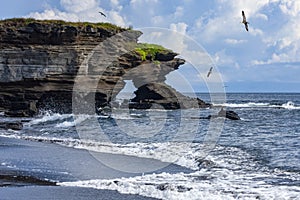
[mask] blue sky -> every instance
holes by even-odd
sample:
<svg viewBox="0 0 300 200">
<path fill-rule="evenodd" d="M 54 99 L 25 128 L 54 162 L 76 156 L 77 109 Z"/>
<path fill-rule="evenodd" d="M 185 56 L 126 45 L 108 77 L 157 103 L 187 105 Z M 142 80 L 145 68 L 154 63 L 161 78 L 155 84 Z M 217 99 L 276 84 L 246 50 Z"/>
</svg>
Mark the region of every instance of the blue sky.
<svg viewBox="0 0 300 200">
<path fill-rule="evenodd" d="M 143 27 L 152 27 L 168 29 L 180 33 L 172 40 L 159 40 L 152 41 L 146 36 L 142 36 L 141 40 L 162 44 L 180 52 L 185 47 L 180 36 L 183 35 L 195 41 L 201 48 L 207 52 L 212 61 L 216 66 L 213 71 L 211 80 L 205 80 L 205 74 L 209 68 L 205 68 L 201 71 L 194 70 L 188 66 L 180 68 L 179 73 L 188 80 L 194 90 L 205 91 L 206 82 L 215 81 L 214 74 L 220 73 L 227 92 L 300 92 L 300 0 L 245 0 L 241 1 L 231 0 L 115 0 L 12 0 L 1 2 L 0 13 L 0 19 L 16 17 L 32 17 L 42 19 L 61 19 L 71 21 L 89 21 L 93 22 L 108 21 L 125 27 L 132 26 L 136 29 L 144 30 Z M 245 31 L 244 27 L 241 23 L 241 10 L 246 12 L 249 23 L 249 32 Z M 169 81 L 175 88 L 180 88 L 181 84 L 175 74 L 169 77 Z M 103 11 L 107 16 L 106 18 L 99 16 L 98 11 Z"/>
</svg>

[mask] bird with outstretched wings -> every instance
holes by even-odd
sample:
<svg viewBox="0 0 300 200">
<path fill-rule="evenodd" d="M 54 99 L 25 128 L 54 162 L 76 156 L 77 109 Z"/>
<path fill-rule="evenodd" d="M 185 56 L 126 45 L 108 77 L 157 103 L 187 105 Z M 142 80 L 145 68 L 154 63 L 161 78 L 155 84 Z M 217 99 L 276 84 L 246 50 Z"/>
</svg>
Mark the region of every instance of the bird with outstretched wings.
<svg viewBox="0 0 300 200">
<path fill-rule="evenodd" d="M 104 13 L 100 11 L 99 13 L 103 16 L 106 17 L 106 15 Z"/>
<path fill-rule="evenodd" d="M 208 78 L 212 72 L 213 68 L 214 67 L 211 67 L 208 72 L 207 75 Z"/>
<path fill-rule="evenodd" d="M 243 19 L 242 22 L 245 26 L 246 31 L 248 31 L 248 27 L 249 21 L 248 23 L 245 15 L 245 13 L 246 12 L 242 11 L 242 15 Z"/>
</svg>

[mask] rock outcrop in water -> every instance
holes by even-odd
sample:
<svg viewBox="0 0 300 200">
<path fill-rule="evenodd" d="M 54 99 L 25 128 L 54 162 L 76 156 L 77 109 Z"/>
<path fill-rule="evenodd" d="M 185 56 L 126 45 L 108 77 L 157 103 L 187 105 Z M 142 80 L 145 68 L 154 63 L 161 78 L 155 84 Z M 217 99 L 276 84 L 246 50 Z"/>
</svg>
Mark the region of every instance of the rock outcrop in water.
<svg viewBox="0 0 300 200">
<path fill-rule="evenodd" d="M 176 69 L 186 61 L 174 57 L 178 54 L 166 49 L 159 49 L 153 54 L 147 54 L 147 50 L 138 48 L 138 38 L 142 33 L 138 31 L 122 28 L 106 23 L 99 24 L 85 23 L 72 23 L 60 21 L 42 21 L 30 19 L 12 19 L 0 21 L 0 102 L 0 110 L 9 116 L 33 116 L 43 109 L 50 109 L 55 112 L 68 113 L 72 112 L 72 100 L 79 98 L 83 105 L 90 104 L 89 99 L 93 100 L 94 105 L 89 105 L 93 110 L 111 104 L 117 94 L 124 88 L 126 80 L 131 80 L 138 90 L 135 92 L 136 96 L 129 106 L 133 108 L 147 108 L 153 104 L 162 106 L 167 109 L 173 109 L 193 107 L 205 107 L 210 106 L 199 99 L 195 99 L 184 96 L 169 86 L 165 84 L 165 76 Z"/>
<path fill-rule="evenodd" d="M 224 110 L 222 107 L 221 109 L 218 113 L 217 115 L 210 115 L 209 114 L 208 119 L 222 117 L 232 120 L 239 120 L 241 119 L 236 112 L 228 110 Z"/>
<path fill-rule="evenodd" d="M 24 127 L 23 126 L 22 122 L 18 121 L 14 121 L 16 122 L 0 122 L 0 129 L 4 129 L 8 130 L 6 129 L 16 130 L 20 130 Z"/>
<path fill-rule="evenodd" d="M 189 108 L 195 108 L 199 107 L 202 108 L 211 106 L 198 98 L 193 98 L 185 96 L 179 93 L 172 87 L 164 84 L 158 83 L 151 83 L 149 84 L 145 84 L 139 87 L 137 91 L 135 91 L 136 97 L 132 98 L 132 103 L 128 106 L 131 108 L 143 109 L 156 108 L 168 109 Z"/>
</svg>

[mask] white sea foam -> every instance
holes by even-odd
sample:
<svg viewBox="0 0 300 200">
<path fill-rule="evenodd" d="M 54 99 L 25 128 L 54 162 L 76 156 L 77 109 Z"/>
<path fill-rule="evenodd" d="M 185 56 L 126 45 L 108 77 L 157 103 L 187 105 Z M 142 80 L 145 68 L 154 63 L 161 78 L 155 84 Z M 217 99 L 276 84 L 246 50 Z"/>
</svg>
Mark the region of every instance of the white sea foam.
<svg viewBox="0 0 300 200">
<path fill-rule="evenodd" d="M 68 120 L 61 123 L 56 124 L 56 126 L 54 127 L 59 128 L 66 128 L 75 126 L 80 123 L 90 118 L 92 116 L 88 115 L 78 115 L 78 117 L 77 115 L 74 121 L 73 116 L 70 122 L 69 120 Z"/>
<path fill-rule="evenodd" d="M 299 199 L 300 195 L 300 188 L 296 186 L 290 186 L 270 185 L 262 180 L 273 178 L 274 175 L 263 173 L 248 173 L 244 174 L 224 168 L 216 168 L 208 170 L 207 169 L 188 174 L 181 173 L 173 174 L 168 173 L 152 174 L 128 178 L 124 178 L 107 180 L 94 180 L 58 183 L 62 186 L 85 187 L 100 189 L 116 190 L 121 193 L 128 194 L 136 194 L 144 196 L 162 199 L 172 199 L 176 200 L 187 199 L 193 200 L 204 199 L 266 199 Z"/>
<path fill-rule="evenodd" d="M 137 143 L 123 144 L 105 143 L 101 143 L 92 141 L 82 140 L 74 140 L 67 143 L 69 141 L 64 141 L 64 144 L 74 148 L 83 149 L 89 150 L 89 151 L 106 153 L 117 154 L 147 158 L 155 159 L 160 161 L 173 163 L 189 168 L 194 169 L 198 169 L 198 164 L 196 161 L 196 159 L 203 156 L 201 151 L 197 152 L 200 148 L 200 144 L 178 143 L 173 142 L 157 143 Z"/>
<path fill-rule="evenodd" d="M 214 106 L 219 106 L 233 108 L 282 108 L 291 110 L 296 109 L 300 109 L 300 106 L 296 106 L 292 101 L 288 101 L 288 102 L 281 105 L 277 105 L 268 103 L 257 103 L 253 102 L 243 103 L 230 103 L 218 104 L 214 104 Z"/>
<path fill-rule="evenodd" d="M 65 121 L 61 123 L 60 123 L 55 126 L 57 128 L 63 128 L 72 127 L 76 125 L 75 121 Z"/>
<path fill-rule="evenodd" d="M 247 103 L 230 103 L 218 104 L 214 104 L 214 106 L 230 107 L 231 108 L 244 108 L 259 107 L 267 107 L 271 104 L 267 103 L 259 103 L 249 102 Z"/>
<path fill-rule="evenodd" d="M 110 116 L 113 118 L 119 120 L 130 120 L 135 118 L 134 115 L 132 115 L 128 113 L 124 113 L 126 112 L 122 113 L 114 113 Z"/>
<path fill-rule="evenodd" d="M 251 155 L 237 148 L 231 147 L 218 147 L 213 153 L 205 158 L 213 163 L 192 173 L 181 173 L 171 174 L 166 172 L 158 174 L 150 174 L 135 177 L 106 180 L 94 180 L 59 183 L 63 186 L 88 187 L 93 188 L 115 190 L 121 193 L 128 194 L 138 194 L 144 196 L 165 199 L 258 199 L 296 199 L 300 198 L 300 187 L 296 186 L 291 186 L 279 185 L 268 183 L 268 180 L 275 180 L 279 179 L 290 180 L 291 182 L 299 180 L 300 175 L 296 173 L 279 170 L 272 171 L 268 170 L 259 170 L 258 163 L 254 161 Z M 158 143 L 150 145 L 139 143 L 140 144 L 116 145 L 107 144 L 107 146 L 102 145 L 101 151 L 112 152 L 118 151 L 117 153 L 139 155 L 145 157 L 149 157 L 158 158 L 162 160 L 168 159 L 168 156 L 156 155 L 165 150 L 164 145 Z M 186 152 L 187 155 L 183 157 L 184 165 L 195 169 L 195 157 L 197 146 L 193 146 L 190 153 Z M 155 152 L 155 147 L 160 150 Z M 147 152 L 153 152 L 148 155 Z"/>
<path fill-rule="evenodd" d="M 40 117 L 38 118 L 33 119 L 33 120 L 28 123 L 29 126 L 32 125 L 40 124 L 41 123 L 49 122 L 58 120 L 62 120 L 66 118 L 72 117 L 72 114 L 67 114 L 51 113 L 48 112 L 46 113 Z"/>
<path fill-rule="evenodd" d="M 206 159 L 214 163 L 207 167 L 199 169 L 192 173 L 180 173 L 172 174 L 167 172 L 158 174 L 149 174 L 142 176 L 105 180 L 83 180 L 75 182 L 63 182 L 58 184 L 62 186 L 87 187 L 92 188 L 114 190 L 126 194 L 138 194 L 144 196 L 165 199 L 244 199 L 300 199 L 300 187 L 295 185 L 280 185 L 272 184 L 269 180 L 285 179 L 291 182 L 300 180 L 300 175 L 296 173 L 279 170 L 260 170 L 251 155 L 237 148 L 231 147 L 217 147 Z M 113 153 L 153 158 L 165 161 L 169 161 L 172 154 L 180 153 L 176 151 L 184 151 L 181 162 L 179 159 L 175 163 L 188 167 L 195 169 L 197 168 L 195 160 L 199 148 L 199 144 L 192 144 L 190 152 L 180 147 L 172 152 L 168 153 L 169 147 L 167 143 L 159 143 L 147 144 L 143 143 L 121 144 L 101 143 L 93 141 L 83 141 L 76 139 L 68 139 L 26 136 L 18 136 L 18 138 L 41 141 L 49 141 L 74 148 L 79 148 L 102 152 Z M 179 142 L 176 146 L 180 146 Z"/>
<path fill-rule="evenodd" d="M 45 114 L 32 120 L 25 125 L 31 126 L 45 123 L 48 123 L 55 122 L 55 128 L 66 128 L 75 126 L 88 119 L 96 116 L 90 115 L 83 115 L 85 114 L 80 115 L 76 115 L 76 117 L 74 117 L 74 114 L 66 114 L 54 113 L 46 112 Z"/>
<path fill-rule="evenodd" d="M 0 162 L 0 166 L 2 166 L 6 168 L 10 168 L 11 169 L 16 168 L 16 165 L 11 165 L 10 163 L 2 162 L 1 164 Z"/>
<path fill-rule="evenodd" d="M 295 110 L 300 109 L 300 106 L 296 106 L 292 101 L 288 101 L 287 103 L 283 104 L 282 105 L 283 108 L 291 110 Z"/>
<path fill-rule="evenodd" d="M 90 140 L 83 140 L 71 138 L 64 138 L 40 136 L 16 135 L 4 135 L 0 135 L 2 136 L 12 138 L 43 142 L 49 142 L 58 144 L 72 148 L 88 150 L 88 151 L 106 153 L 123 155 L 154 159 L 164 162 L 174 163 L 181 166 L 189 168 L 194 170 L 199 169 L 198 162 L 195 160 L 203 158 L 203 151 L 201 151 L 201 147 L 204 147 L 200 144 L 192 144 L 180 142 L 180 143 L 171 142 L 159 143 L 141 143 L 119 144 L 112 143 L 106 142 L 97 142 Z"/>
</svg>

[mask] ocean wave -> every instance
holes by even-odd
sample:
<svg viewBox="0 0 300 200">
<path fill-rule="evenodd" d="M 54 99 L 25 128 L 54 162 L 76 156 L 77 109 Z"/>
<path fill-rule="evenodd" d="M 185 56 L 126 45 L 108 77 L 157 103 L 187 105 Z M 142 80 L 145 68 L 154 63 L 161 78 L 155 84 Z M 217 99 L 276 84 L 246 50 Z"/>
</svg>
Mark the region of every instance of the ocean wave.
<svg viewBox="0 0 300 200">
<path fill-rule="evenodd" d="M 261 168 L 259 162 L 255 161 L 255 157 L 244 151 L 235 147 L 227 147 L 217 146 L 214 152 L 207 156 L 206 160 L 214 163 L 208 166 L 202 167 L 195 171 L 190 173 L 172 173 L 166 172 L 155 174 L 149 174 L 127 178 L 89 180 L 58 183 L 63 186 L 84 187 L 99 189 L 115 190 L 121 193 L 128 194 L 136 194 L 149 197 L 163 199 L 196 199 L 274 199 L 299 199 L 300 195 L 300 190 L 298 186 L 294 184 L 295 180 L 299 180 L 300 176 L 297 172 L 288 172 L 280 169 L 272 170 L 265 167 Z M 187 155 L 185 159 L 195 160 L 186 150 Z M 196 154 L 198 147 L 195 145 L 191 154 Z M 280 179 L 285 184 L 273 184 Z M 144 144 L 139 144 L 140 148 L 145 148 Z M 126 147 L 132 146 L 138 148 L 135 144 L 131 144 Z M 164 144 L 153 144 L 159 147 Z"/>
<path fill-rule="evenodd" d="M 55 127 L 58 128 L 65 128 L 74 126 L 78 123 L 80 123 L 90 118 L 94 118 L 95 117 L 100 119 L 104 119 L 111 118 L 119 120 L 130 120 L 138 118 L 146 117 L 148 115 L 144 112 L 129 112 L 128 110 L 120 109 L 116 110 L 118 111 L 114 111 L 109 115 L 88 115 L 82 114 L 78 115 L 70 114 L 62 114 L 58 113 L 46 112 L 37 117 L 30 120 L 27 124 L 29 126 L 48 123 L 56 123 Z M 148 113 L 152 111 L 152 113 L 156 113 L 157 116 L 161 116 L 160 111 L 154 110 L 148 110 Z M 162 111 L 165 112 L 167 111 Z"/>
<path fill-rule="evenodd" d="M 143 117 L 144 116 L 143 114 L 133 113 L 128 113 L 125 112 L 121 113 L 114 113 L 109 117 L 119 120 L 130 120 Z"/>
<path fill-rule="evenodd" d="M 83 149 L 95 152 L 118 154 L 137 157 L 155 159 L 163 162 L 174 163 L 194 170 L 199 169 L 199 164 L 197 160 L 199 157 L 203 158 L 202 151 L 196 151 L 200 149 L 200 144 L 187 143 L 183 142 L 175 142 L 153 143 L 140 143 L 118 144 L 107 142 L 99 142 L 84 140 L 70 140 L 68 141 L 62 141 L 62 144 L 66 145 L 73 148 Z"/>
<path fill-rule="evenodd" d="M 150 144 L 144 143 L 116 144 L 91 141 L 68 138 L 54 138 L 27 136 L 18 136 L 17 138 L 37 141 L 42 142 L 47 142 L 59 144 L 72 148 L 84 149 L 92 151 L 136 156 L 140 157 L 157 159 L 163 161 L 172 161 L 171 157 L 176 158 L 173 154 L 177 154 L 177 160 L 173 163 L 195 169 L 195 171 L 190 173 L 175 173 L 165 172 L 154 174 L 149 174 L 127 178 L 87 180 L 82 180 L 74 182 L 62 182 L 58 184 L 62 186 L 85 187 L 99 189 L 115 190 L 121 193 L 128 194 L 136 194 L 144 196 L 162 199 L 264 199 L 298 199 L 300 196 L 300 190 L 298 185 L 285 185 L 300 179 L 298 172 L 289 172 L 282 170 L 270 170 L 265 167 L 261 169 L 258 162 L 256 162 L 254 156 L 241 149 L 234 147 L 227 147 L 217 146 L 205 159 L 213 164 L 201 168 L 196 161 L 202 146 L 194 143 L 189 144 L 190 148 L 186 148 L 185 144 L 176 143 L 172 144 L 168 143 L 154 143 Z M 282 180 L 283 184 L 273 184 L 277 180 Z M 6 166 L 6 163 L 1 164 Z"/>
<path fill-rule="evenodd" d="M 172 174 L 168 173 L 152 174 L 127 178 L 111 179 L 104 179 L 90 180 L 71 182 L 63 182 L 58 184 L 62 186 L 81 187 L 114 190 L 124 194 L 137 194 L 143 196 L 161 199 L 172 199 L 176 200 L 185 199 L 197 200 L 202 199 L 233 199 L 268 199 L 272 200 L 279 199 L 299 199 L 300 195 L 300 190 L 298 186 L 273 185 L 261 180 L 281 178 L 283 177 L 292 179 L 293 174 L 290 174 L 285 172 L 274 174 L 252 171 L 253 172 L 242 173 L 225 168 L 213 168 L 211 169 L 205 169 L 191 173 L 180 173 Z"/>
<path fill-rule="evenodd" d="M 37 117 L 29 121 L 26 125 L 30 126 L 37 125 L 42 124 L 40 125 L 49 124 L 54 124 L 54 127 L 57 128 L 67 128 L 76 126 L 76 125 L 81 123 L 90 118 L 95 118 L 93 117 L 100 118 L 108 118 L 108 116 L 94 115 L 90 115 L 82 114 L 78 115 L 70 114 L 63 114 L 57 113 L 45 112 L 44 114 Z"/>
<path fill-rule="evenodd" d="M 72 114 L 65 114 L 55 113 L 47 112 L 42 115 L 36 118 L 35 118 L 29 122 L 28 123 L 29 126 L 34 125 L 40 124 L 48 122 L 55 122 L 59 120 L 64 120 L 64 119 L 72 117 Z"/>
<path fill-rule="evenodd" d="M 75 121 L 73 118 L 73 114 L 72 116 L 72 119 L 67 121 L 64 121 L 55 125 L 56 128 L 67 128 L 77 126 L 75 125 L 83 122 L 88 119 L 92 116 L 88 115 L 79 115 L 75 117 Z"/>
<path fill-rule="evenodd" d="M 231 103 L 217 104 L 213 104 L 213 106 L 220 107 L 238 108 L 281 108 L 285 109 L 292 110 L 300 109 L 300 106 L 296 105 L 294 102 L 290 101 L 286 102 L 288 103 L 280 104 L 262 103 L 251 102 L 245 103 Z"/>
<path fill-rule="evenodd" d="M 283 109 L 284 108 L 290 110 L 296 110 L 300 109 L 300 106 L 296 106 L 294 102 L 290 101 L 286 102 L 288 103 L 282 104 Z"/>
<path fill-rule="evenodd" d="M 93 140 L 87 140 L 71 138 L 65 138 L 41 136 L 35 136 L 8 134 L 2 134 L 0 136 L 5 137 L 34 141 L 43 142 L 53 143 L 65 146 L 71 148 L 89 150 L 87 151 L 95 152 L 115 154 L 138 157 L 143 158 L 148 158 L 158 160 L 163 162 L 172 163 L 194 170 L 198 170 L 201 163 L 199 163 L 204 157 L 204 150 L 205 146 L 197 143 L 175 142 L 153 143 L 141 143 L 141 142 L 125 144 L 121 144 L 106 142 L 97 142 Z"/>
<path fill-rule="evenodd" d="M 215 163 L 224 168 L 239 169 L 243 166 L 250 169 L 257 163 L 253 162 L 247 167 L 245 165 L 249 160 L 253 160 L 251 156 L 245 152 L 237 148 L 233 147 L 225 149 L 220 147 L 215 147 L 215 149 L 210 151 L 205 144 L 198 143 L 176 142 L 166 142 L 144 143 L 140 142 L 124 144 L 107 142 L 99 142 L 92 140 L 69 138 L 65 138 L 41 136 L 13 135 L 2 135 L 8 137 L 33 141 L 53 143 L 65 146 L 71 148 L 87 150 L 93 152 L 105 153 L 122 155 L 153 159 L 168 163 L 172 163 L 194 170 L 198 170 L 205 166 L 213 165 Z M 223 152 L 220 155 L 211 157 L 211 154 L 214 154 L 214 151 Z M 227 159 L 233 161 L 229 164 L 223 161 Z"/>
</svg>

